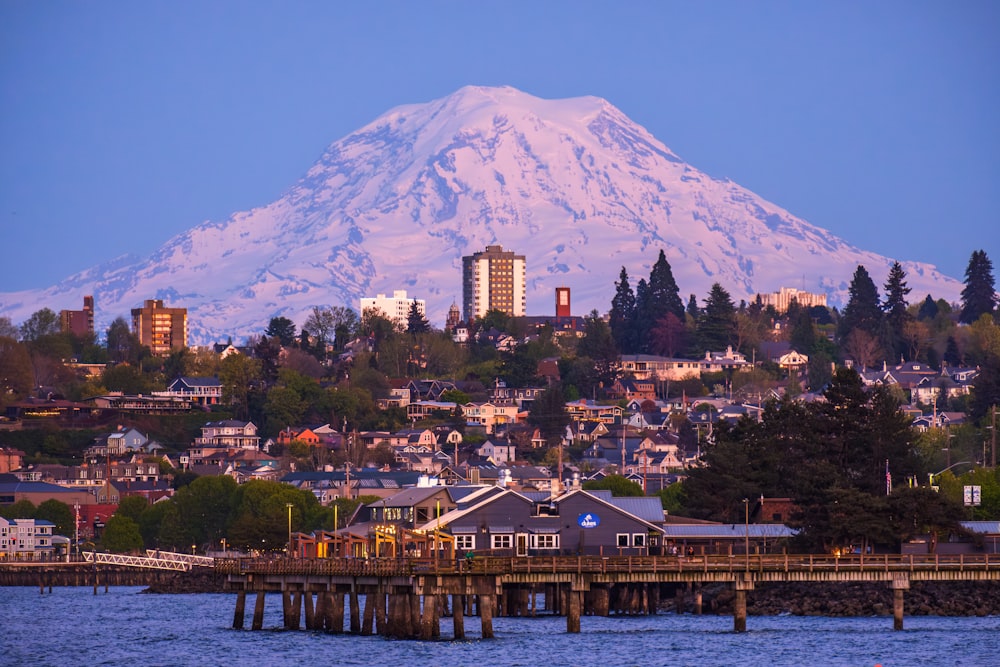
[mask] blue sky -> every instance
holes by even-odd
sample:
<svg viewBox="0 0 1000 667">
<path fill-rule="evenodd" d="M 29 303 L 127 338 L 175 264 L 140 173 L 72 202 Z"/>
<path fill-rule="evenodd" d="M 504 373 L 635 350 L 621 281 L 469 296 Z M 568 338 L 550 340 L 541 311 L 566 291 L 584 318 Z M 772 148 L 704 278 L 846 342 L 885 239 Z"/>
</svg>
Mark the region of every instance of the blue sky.
<svg viewBox="0 0 1000 667">
<path fill-rule="evenodd" d="M 395 106 L 440 98 L 465 85 L 510 85 L 544 99 L 596 95 L 610 101 L 692 165 L 716 177 L 726 177 L 857 246 L 895 258 L 929 262 L 961 280 L 971 252 L 982 247 L 1000 270 L 1000 2 L 775 2 L 528 2 L 191 2 L 44 2 L 0 0 L 0 227 L 3 233 L 0 292 L 48 286 L 73 273 L 124 253 L 149 254 L 174 235 L 206 220 L 217 220 L 275 199 L 304 173 L 329 144 Z"/>
</svg>

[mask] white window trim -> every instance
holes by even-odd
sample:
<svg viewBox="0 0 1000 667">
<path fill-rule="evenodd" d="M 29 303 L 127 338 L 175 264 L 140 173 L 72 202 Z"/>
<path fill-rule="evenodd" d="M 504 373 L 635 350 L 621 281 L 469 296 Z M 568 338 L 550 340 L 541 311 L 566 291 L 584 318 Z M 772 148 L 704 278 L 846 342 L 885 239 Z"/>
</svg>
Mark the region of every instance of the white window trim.
<svg viewBox="0 0 1000 667">
<path fill-rule="evenodd" d="M 631 546 L 631 535 L 628 533 L 616 533 L 616 547 L 623 548 Z"/>
<path fill-rule="evenodd" d="M 534 549 L 560 549 L 560 535 L 556 533 L 552 534 L 532 534 L 530 537 L 530 547 Z"/>
<path fill-rule="evenodd" d="M 514 545 L 513 535 L 508 533 L 502 534 L 491 534 L 491 549 L 512 549 Z"/>
<path fill-rule="evenodd" d="M 475 550 L 476 534 L 454 534 L 455 542 L 455 547 L 456 551 L 464 551 Z"/>
</svg>

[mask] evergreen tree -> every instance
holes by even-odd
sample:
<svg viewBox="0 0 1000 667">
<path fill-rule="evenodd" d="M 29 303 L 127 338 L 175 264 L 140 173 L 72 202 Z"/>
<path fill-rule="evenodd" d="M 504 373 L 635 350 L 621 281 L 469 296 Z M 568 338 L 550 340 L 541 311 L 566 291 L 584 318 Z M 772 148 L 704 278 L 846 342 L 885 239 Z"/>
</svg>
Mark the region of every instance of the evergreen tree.
<svg viewBox="0 0 1000 667">
<path fill-rule="evenodd" d="M 908 347 L 904 334 L 907 323 L 911 320 L 906 295 L 911 291 L 905 282 L 906 274 L 899 262 L 894 262 L 884 286 L 885 290 L 885 300 L 882 306 L 885 315 L 887 334 L 887 339 L 885 343 L 887 353 L 891 353 L 893 360 L 905 356 Z"/>
<path fill-rule="evenodd" d="M 653 309 L 651 305 L 649 286 L 645 279 L 640 279 L 636 287 L 636 301 L 635 314 L 632 330 L 634 336 L 633 351 L 637 353 L 649 352 L 650 344 L 650 331 L 655 325 L 655 320 L 651 319 L 653 315 Z"/>
<path fill-rule="evenodd" d="M 687 309 L 687 314 L 693 321 L 697 322 L 700 316 L 700 309 L 697 303 L 695 294 L 691 294 L 688 302 Z"/>
<path fill-rule="evenodd" d="M 635 351 L 632 345 L 632 328 L 635 318 L 636 299 L 629 282 L 627 271 L 623 265 L 619 280 L 615 283 L 616 291 L 612 304 L 609 319 L 609 325 L 614 342 L 622 353 L 631 353 Z"/>
<path fill-rule="evenodd" d="M 416 300 L 413 300 L 410 306 L 407 319 L 407 332 L 415 337 L 419 334 L 430 332 L 430 325 L 419 308 Z"/>
<path fill-rule="evenodd" d="M 954 336 L 949 335 L 947 339 L 945 352 L 943 356 L 943 361 L 948 365 L 954 367 L 962 366 L 962 356 L 957 342 Z"/>
<path fill-rule="evenodd" d="M 615 381 L 615 369 L 618 364 L 618 354 L 609 327 L 594 309 L 584 320 L 584 336 L 579 342 L 577 348 L 577 356 L 589 359 L 593 369 L 599 380 L 606 386 L 610 386 Z"/>
<path fill-rule="evenodd" d="M 984 314 L 992 315 L 997 306 L 997 299 L 991 261 L 987 256 L 984 250 L 978 250 L 973 252 L 965 273 L 965 287 L 961 294 L 963 307 L 961 312 L 960 321 L 966 324 L 971 324 Z"/>
<path fill-rule="evenodd" d="M 735 307 L 729 294 L 718 282 L 711 286 L 710 292 L 705 301 L 705 305 L 697 324 L 697 338 L 703 349 L 721 351 L 734 343 L 736 327 Z"/>
<path fill-rule="evenodd" d="M 267 336 L 276 338 L 280 341 L 281 345 L 286 347 L 290 346 L 296 337 L 296 325 L 289 319 L 282 316 L 271 318 L 269 325 L 265 333 Z"/>
<path fill-rule="evenodd" d="M 651 270 L 648 286 L 649 290 L 648 308 L 649 312 L 649 322 L 654 323 L 668 312 L 672 312 L 683 322 L 685 315 L 684 305 L 679 295 L 679 289 L 673 276 L 671 268 L 665 257 L 665 252 L 661 249 L 657 260 Z"/>
<path fill-rule="evenodd" d="M 540 434 L 550 447 L 558 446 L 564 436 L 567 427 L 572 422 L 566 407 L 561 385 L 557 383 L 542 392 L 533 402 L 527 420 L 530 425 L 539 429 Z"/>
<path fill-rule="evenodd" d="M 801 308 L 797 308 L 798 314 L 791 322 L 791 329 L 789 337 L 789 342 L 792 348 L 800 353 L 812 356 L 816 340 L 816 330 L 809 310 Z"/>
<path fill-rule="evenodd" d="M 918 310 L 917 318 L 922 321 L 927 320 L 933 320 L 937 316 L 939 309 L 936 301 L 928 294 Z"/>
<path fill-rule="evenodd" d="M 840 339 L 844 342 L 853 331 L 858 330 L 877 340 L 881 338 L 883 317 L 877 289 L 870 276 L 864 266 L 859 265 L 854 274 L 849 289 L 849 299 L 840 320 L 838 331 Z"/>
</svg>

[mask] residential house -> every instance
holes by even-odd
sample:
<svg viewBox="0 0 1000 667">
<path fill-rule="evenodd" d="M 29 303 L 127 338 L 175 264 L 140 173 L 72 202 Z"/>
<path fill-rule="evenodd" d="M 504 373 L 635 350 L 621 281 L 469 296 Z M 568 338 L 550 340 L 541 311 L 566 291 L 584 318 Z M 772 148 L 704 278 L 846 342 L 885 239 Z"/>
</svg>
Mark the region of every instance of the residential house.
<svg viewBox="0 0 1000 667">
<path fill-rule="evenodd" d="M 681 359 L 639 354 L 637 355 L 624 355 L 619 358 L 619 369 L 622 374 L 641 380 L 652 380 L 658 382 L 672 380 L 681 380 L 691 377 L 699 377 L 702 371 L 702 363 L 698 360 Z"/>
<path fill-rule="evenodd" d="M 617 379 L 612 386 L 607 390 L 608 397 L 614 400 L 639 401 L 656 399 L 655 382 L 650 379 L 626 379 Z"/>
<path fill-rule="evenodd" d="M 565 403 L 566 409 L 572 419 L 577 422 L 594 421 L 602 422 L 606 424 L 613 424 L 621 422 L 623 411 L 619 405 L 611 405 L 601 404 L 588 399 L 580 399 Z"/>
<path fill-rule="evenodd" d="M 179 377 L 168 383 L 166 391 L 158 392 L 153 392 L 153 396 L 176 398 L 183 399 L 195 404 L 205 406 L 218 405 L 222 400 L 222 384 L 218 377 Z"/>
<path fill-rule="evenodd" d="M 491 402 L 479 403 L 470 403 L 462 405 L 462 412 L 468 424 L 482 427 L 487 435 L 493 434 L 497 426 L 515 423 L 518 419 L 519 409 L 513 402 L 505 403 L 495 403 Z"/>
<path fill-rule="evenodd" d="M 476 449 L 476 453 L 482 457 L 497 465 L 512 463 L 516 458 L 516 446 L 508 441 L 498 440 L 486 440 L 480 447 Z"/>
<path fill-rule="evenodd" d="M 84 460 L 103 460 L 110 457 L 119 457 L 136 453 L 142 451 L 149 441 L 148 437 L 134 428 L 119 426 L 114 432 L 103 434 L 94 439 L 93 443 L 84 452 Z"/>
<path fill-rule="evenodd" d="M 239 420 L 224 420 L 215 422 L 209 422 L 202 426 L 202 435 L 196 438 L 194 443 L 189 449 L 191 463 L 201 463 L 209 456 L 219 452 L 244 450 L 257 452 L 260 448 L 260 439 L 257 433 L 257 426 L 251 422 Z"/>
<path fill-rule="evenodd" d="M 0 447 L 0 474 L 9 473 L 22 467 L 25 453 L 17 449 L 8 447 Z"/>
<path fill-rule="evenodd" d="M 457 404 L 452 402 L 430 401 L 418 401 L 407 404 L 407 418 L 412 421 L 418 421 L 433 416 L 437 413 L 442 414 L 452 414 L 457 407 Z"/>
</svg>

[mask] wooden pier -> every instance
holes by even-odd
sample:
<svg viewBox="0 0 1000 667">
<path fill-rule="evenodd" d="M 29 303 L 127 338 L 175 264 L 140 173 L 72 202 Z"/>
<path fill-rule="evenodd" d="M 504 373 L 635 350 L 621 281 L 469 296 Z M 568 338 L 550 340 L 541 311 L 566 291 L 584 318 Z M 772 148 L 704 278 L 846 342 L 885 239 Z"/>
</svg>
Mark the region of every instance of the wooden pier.
<svg viewBox="0 0 1000 667">
<path fill-rule="evenodd" d="M 251 629 L 262 629 L 266 593 L 281 593 L 284 628 L 299 629 L 305 615 L 305 629 L 342 633 L 348 618 L 349 632 L 398 638 L 434 639 L 440 636 L 440 617 L 451 615 L 454 639 L 464 639 L 465 616 L 479 615 L 483 639 L 493 637 L 493 616 L 530 616 L 545 613 L 566 616 L 568 633 L 581 632 L 581 615 L 655 614 L 663 584 L 727 584 L 734 590 L 734 631 L 746 631 L 746 596 L 757 584 L 797 582 L 830 583 L 870 582 L 886 584 L 893 590 L 894 629 L 903 629 L 904 594 L 912 582 L 1000 581 L 1000 555 L 889 555 L 842 557 L 814 555 L 753 555 L 749 556 L 653 557 L 477 557 L 471 561 L 444 559 L 233 559 L 216 561 L 216 571 L 226 576 L 227 587 L 238 592 L 233 627 L 243 629 L 247 594 L 256 594 Z M 700 595 L 696 594 L 695 607 L 700 609 Z"/>
</svg>

